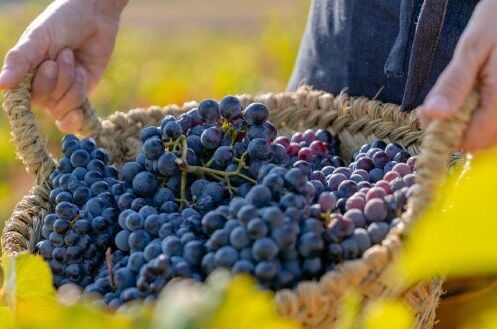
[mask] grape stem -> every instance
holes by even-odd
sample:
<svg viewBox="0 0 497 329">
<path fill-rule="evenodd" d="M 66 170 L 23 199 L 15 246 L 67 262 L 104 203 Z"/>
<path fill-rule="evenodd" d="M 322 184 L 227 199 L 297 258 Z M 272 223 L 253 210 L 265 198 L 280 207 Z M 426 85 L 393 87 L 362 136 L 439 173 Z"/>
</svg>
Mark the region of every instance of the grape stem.
<svg viewBox="0 0 497 329">
<path fill-rule="evenodd" d="M 187 174 L 186 170 L 182 170 L 181 181 L 181 196 L 180 209 L 183 210 L 183 207 L 186 201 L 185 193 L 186 187 L 186 174 Z M 185 164 L 187 164 L 187 144 L 186 137 L 183 135 L 177 140 L 181 139 L 183 148 L 182 150 L 181 161 Z"/>
<path fill-rule="evenodd" d="M 234 176 L 238 176 L 256 185 L 257 181 L 247 176 L 236 171 L 234 172 L 225 172 L 223 171 L 210 168 L 203 167 L 197 166 L 187 166 L 185 170 L 186 172 L 191 173 L 205 173 L 222 177 L 225 179 L 228 179 Z"/>
<path fill-rule="evenodd" d="M 112 252 L 110 247 L 106 249 L 105 255 L 106 259 L 106 263 L 109 275 L 109 281 L 111 286 L 114 291 L 115 289 L 115 285 L 114 281 L 113 270 L 112 272 L 113 267 Z"/>
<path fill-rule="evenodd" d="M 241 169 L 247 169 L 245 162 L 245 158 L 248 153 L 244 152 L 238 161 L 237 171 L 229 172 L 213 169 L 208 167 L 212 162 L 213 158 L 204 166 L 194 166 L 188 165 L 187 158 L 188 147 L 187 145 L 186 138 L 183 134 L 177 140 L 172 142 L 167 145 L 168 149 L 172 146 L 174 150 L 178 146 L 182 145 L 182 152 L 181 157 L 176 159 L 175 161 L 181 171 L 181 175 L 180 200 L 176 200 L 180 202 L 180 209 L 183 209 L 184 205 L 189 204 L 186 198 L 186 182 L 187 174 L 191 173 L 203 176 L 208 174 L 218 180 L 222 181 L 222 180 L 226 181 L 227 187 L 230 194 L 232 196 L 234 192 L 234 188 L 231 183 L 231 178 L 237 176 L 254 184 L 257 184 L 256 180 L 246 175 L 241 173 Z"/>
</svg>

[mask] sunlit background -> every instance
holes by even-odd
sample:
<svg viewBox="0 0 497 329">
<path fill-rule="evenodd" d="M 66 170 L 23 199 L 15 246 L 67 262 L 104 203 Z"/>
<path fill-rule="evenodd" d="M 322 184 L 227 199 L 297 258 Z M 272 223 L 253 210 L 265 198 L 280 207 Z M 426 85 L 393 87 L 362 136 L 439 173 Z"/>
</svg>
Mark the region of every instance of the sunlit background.
<svg viewBox="0 0 497 329">
<path fill-rule="evenodd" d="M 248 93 L 284 90 L 292 69 L 303 29 L 309 4 L 309 0 L 257 0 L 243 1 L 221 0 L 131 0 L 124 14 L 114 55 L 102 81 L 94 92 L 91 99 L 101 115 L 105 116 L 117 110 L 124 111 L 132 108 L 153 105 L 163 105 L 207 98 L 219 98 L 227 94 Z M 0 228 L 11 212 L 14 205 L 29 189 L 33 182 L 15 156 L 14 146 L 9 142 L 9 126 L 3 113 L 0 117 Z M 0 52 L 1 58 L 15 42 L 26 26 L 50 1 L 4 1 L 0 0 Z M 54 154 L 58 155 L 60 137 L 52 122 L 46 119 L 42 113 L 36 112 Z"/>
</svg>

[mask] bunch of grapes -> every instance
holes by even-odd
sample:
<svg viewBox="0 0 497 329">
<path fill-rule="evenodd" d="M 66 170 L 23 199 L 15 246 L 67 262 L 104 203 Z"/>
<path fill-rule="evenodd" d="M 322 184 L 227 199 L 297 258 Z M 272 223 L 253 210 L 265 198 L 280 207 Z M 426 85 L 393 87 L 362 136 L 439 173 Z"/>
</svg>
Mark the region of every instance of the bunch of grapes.
<svg viewBox="0 0 497 329">
<path fill-rule="evenodd" d="M 123 193 L 125 187 L 118 179 L 118 171 L 112 166 L 108 166 L 109 158 L 105 150 L 96 147 L 94 140 L 86 138 L 80 140 L 69 134 L 62 141 L 63 158 L 59 161 L 57 169 L 51 176 L 53 184 L 53 189 L 50 194 L 50 202 L 54 205 L 55 211 L 46 215 L 41 229 L 42 239 L 36 246 L 39 251 L 49 263 L 54 275 L 54 285 L 59 286 L 66 283 L 75 283 L 83 287 L 91 283 L 96 270 L 102 261 L 105 252 L 113 243 L 113 238 L 116 232 L 116 223 L 119 212 L 115 202 L 115 197 Z"/>
<path fill-rule="evenodd" d="M 119 171 L 108 165 L 108 157 L 104 150 L 96 148 L 94 141 L 67 136 L 63 139 L 63 156 L 52 178 L 55 185 L 50 197 L 56 206 L 55 213 L 45 216 L 42 232 L 44 239 L 38 245 L 38 251 L 50 262 L 56 286 L 72 282 L 84 287 L 86 292 L 99 295 L 106 304 L 114 308 L 133 300 L 154 300 L 172 278 L 187 278 L 202 281 L 215 269 L 224 268 L 234 273 L 248 273 L 254 276 L 262 287 L 274 290 L 294 287 L 299 281 L 316 279 L 342 261 L 360 257 L 367 249 L 383 240 L 391 227 L 397 224 L 415 181 L 413 170 L 416 158 L 410 156 L 399 144 L 386 144 L 380 141 L 362 146 L 348 166 L 339 155 L 339 139 L 324 129 L 299 132 L 290 137 L 278 136 L 276 129 L 268 120 L 269 113 L 265 105 L 256 102 L 244 108 L 236 97 L 227 96 L 218 103 L 209 99 L 177 118 L 166 116 L 159 126 L 145 127 L 140 134 L 142 148 L 135 160 L 124 164 Z"/>
<path fill-rule="evenodd" d="M 406 203 L 412 192 L 415 181 L 414 167 L 416 162 L 416 157 L 411 155 L 398 144 L 387 144 L 381 141 L 377 141 L 371 144 L 365 144 L 353 158 L 348 167 L 325 167 L 320 171 L 326 175 L 327 189 L 333 193 L 336 210 L 332 215 L 325 238 L 328 242 L 328 261 L 337 263 L 343 260 L 355 259 L 361 256 L 371 245 L 381 243 L 391 228 L 400 222 L 400 216 L 405 209 Z"/>
</svg>

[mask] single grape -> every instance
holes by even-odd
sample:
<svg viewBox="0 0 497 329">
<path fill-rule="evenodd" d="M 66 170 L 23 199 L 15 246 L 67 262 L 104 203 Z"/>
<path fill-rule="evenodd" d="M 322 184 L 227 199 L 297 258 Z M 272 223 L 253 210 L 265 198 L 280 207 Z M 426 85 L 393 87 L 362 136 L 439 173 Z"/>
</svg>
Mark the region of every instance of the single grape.
<svg viewBox="0 0 497 329">
<path fill-rule="evenodd" d="M 387 208 L 384 200 L 378 198 L 375 198 L 368 200 L 364 209 L 364 213 L 368 221 L 373 222 L 385 220 L 387 216 Z"/>
<path fill-rule="evenodd" d="M 207 99 L 201 102 L 198 107 L 198 112 L 204 121 L 208 124 L 213 124 L 217 122 L 221 117 L 220 108 L 219 110 L 219 105 L 216 101 Z"/>
<path fill-rule="evenodd" d="M 269 114 L 269 112 L 267 108 L 264 104 L 260 103 L 251 103 L 243 112 L 243 114 L 244 118 L 248 125 L 260 125 L 264 123 L 268 118 Z"/>
<path fill-rule="evenodd" d="M 372 244 L 376 244 L 381 243 L 386 236 L 389 230 L 389 226 L 387 223 L 383 222 L 374 222 L 369 225 L 369 226 L 367 230 Z"/>
<path fill-rule="evenodd" d="M 221 142 L 222 134 L 221 130 L 217 127 L 211 127 L 207 129 L 201 134 L 201 143 L 205 148 L 210 150 L 213 149 L 217 148 L 220 144 Z"/>
<path fill-rule="evenodd" d="M 362 210 L 358 209 L 349 209 L 343 216 L 343 218 L 350 221 L 354 223 L 354 227 L 358 228 L 359 227 L 365 227 L 366 225 L 366 218 Z"/>
</svg>

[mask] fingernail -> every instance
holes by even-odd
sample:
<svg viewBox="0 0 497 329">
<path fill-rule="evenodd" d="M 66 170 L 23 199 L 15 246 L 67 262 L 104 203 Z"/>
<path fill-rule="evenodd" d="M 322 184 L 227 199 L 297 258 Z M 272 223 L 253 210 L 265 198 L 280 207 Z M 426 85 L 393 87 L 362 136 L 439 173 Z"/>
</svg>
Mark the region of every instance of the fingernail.
<svg viewBox="0 0 497 329">
<path fill-rule="evenodd" d="M 73 54 L 71 50 L 67 49 L 65 49 L 62 54 L 63 60 L 68 64 L 72 64 L 73 62 Z"/>
<path fill-rule="evenodd" d="M 450 104 L 445 97 L 437 95 L 435 95 L 428 98 L 425 103 L 424 106 L 428 111 L 432 111 L 437 112 L 441 114 L 446 114 L 450 113 Z"/>
</svg>

